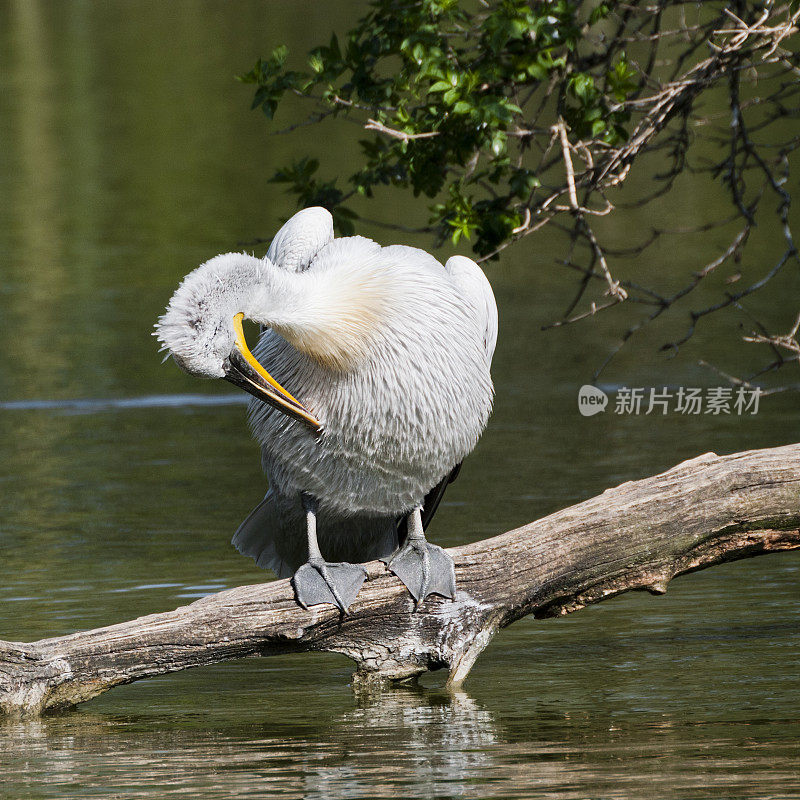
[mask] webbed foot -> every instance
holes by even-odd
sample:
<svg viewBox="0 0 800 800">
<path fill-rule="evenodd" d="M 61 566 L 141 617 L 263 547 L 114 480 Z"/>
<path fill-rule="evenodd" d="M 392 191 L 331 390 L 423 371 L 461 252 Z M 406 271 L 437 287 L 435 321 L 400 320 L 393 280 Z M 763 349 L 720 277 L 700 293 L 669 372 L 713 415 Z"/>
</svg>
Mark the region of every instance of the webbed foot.
<svg viewBox="0 0 800 800">
<path fill-rule="evenodd" d="M 314 605 L 328 603 L 335 605 L 345 614 L 354 601 L 366 578 L 367 572 L 362 566 L 345 563 L 329 563 L 320 558 L 311 558 L 308 562 L 299 568 L 293 576 L 292 581 L 297 600 L 304 608 Z"/>
<path fill-rule="evenodd" d="M 431 594 L 437 594 L 450 599 L 455 599 L 455 572 L 453 559 L 440 547 L 429 543 L 423 538 L 409 537 L 405 544 L 389 558 L 385 560 L 388 569 L 404 583 L 413 597 L 416 605 L 423 601 Z"/>
</svg>

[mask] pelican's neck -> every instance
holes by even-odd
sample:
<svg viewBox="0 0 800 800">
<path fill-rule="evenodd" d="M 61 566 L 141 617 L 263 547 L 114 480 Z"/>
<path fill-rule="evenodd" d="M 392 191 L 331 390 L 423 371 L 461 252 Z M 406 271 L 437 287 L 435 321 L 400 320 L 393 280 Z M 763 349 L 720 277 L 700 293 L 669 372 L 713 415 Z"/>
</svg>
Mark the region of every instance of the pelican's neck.
<svg viewBox="0 0 800 800">
<path fill-rule="evenodd" d="M 247 295 L 242 310 L 249 319 L 273 329 L 297 349 L 328 368 L 339 371 L 347 370 L 360 361 L 370 352 L 391 308 L 392 290 L 388 274 L 350 264 L 345 268 L 296 273 L 280 269 L 266 259 L 261 261 L 260 279 Z"/>
<path fill-rule="evenodd" d="M 240 253 L 230 253 L 217 256 L 189 273 L 173 295 L 165 312 L 159 319 L 156 333 L 162 344 L 188 372 L 206 377 L 223 377 L 225 363 L 235 342 L 234 317 L 238 314 L 272 329 L 298 350 L 328 368 L 339 371 L 350 369 L 374 351 L 396 309 L 409 305 L 401 300 L 407 287 L 379 258 L 381 247 L 355 237 L 325 251 L 325 261 L 304 272 L 293 272 L 276 267 L 271 261 Z"/>
</svg>

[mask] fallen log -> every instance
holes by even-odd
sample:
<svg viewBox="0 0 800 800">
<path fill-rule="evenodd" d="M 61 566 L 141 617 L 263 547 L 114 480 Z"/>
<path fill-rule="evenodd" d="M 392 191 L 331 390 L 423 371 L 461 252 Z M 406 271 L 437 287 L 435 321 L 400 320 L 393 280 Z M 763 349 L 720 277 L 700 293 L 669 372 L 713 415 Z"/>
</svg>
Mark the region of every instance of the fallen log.
<svg viewBox="0 0 800 800">
<path fill-rule="evenodd" d="M 603 494 L 499 536 L 450 550 L 456 564 L 458 590 L 455 602 L 432 596 L 415 611 L 409 593 L 378 561 L 367 565 L 368 579 L 346 617 L 327 604 L 304 610 L 295 603 L 289 580 L 239 587 L 200 599 L 184 607 L 111 626 L 30 643 L 0 641 L 0 713 L 28 716 L 71 707 L 111 688 L 148 677 L 232 659 L 305 651 L 329 651 L 345 654 L 357 663 L 354 685 L 367 688 L 388 681 L 409 680 L 428 670 L 447 668 L 451 687 L 461 683 L 496 631 L 529 614 L 542 618 L 566 614 L 629 590 L 644 590 L 663 595 L 671 578 L 730 560 L 800 548 L 800 444 L 722 456 L 707 454 L 685 462 L 661 474 L 606 490 Z"/>
</svg>

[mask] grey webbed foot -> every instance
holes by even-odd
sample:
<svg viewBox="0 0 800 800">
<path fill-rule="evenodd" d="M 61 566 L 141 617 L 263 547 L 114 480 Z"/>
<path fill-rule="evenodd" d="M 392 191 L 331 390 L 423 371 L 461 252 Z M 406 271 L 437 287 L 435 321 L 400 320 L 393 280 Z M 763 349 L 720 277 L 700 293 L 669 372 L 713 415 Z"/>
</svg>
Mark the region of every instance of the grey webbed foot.
<svg viewBox="0 0 800 800">
<path fill-rule="evenodd" d="M 384 560 L 389 570 L 403 582 L 413 597 L 416 605 L 423 601 L 432 593 L 454 600 L 456 587 L 454 563 L 452 559 L 441 547 L 428 543 L 421 532 L 421 521 L 417 527 L 417 521 L 412 517 L 409 521 L 410 532 L 406 543 L 388 559 Z"/>
<path fill-rule="evenodd" d="M 355 599 L 366 578 L 366 571 L 362 566 L 345 563 L 329 563 L 320 558 L 312 558 L 295 572 L 292 581 L 298 602 L 305 608 L 314 605 L 325 603 L 336 605 L 342 612 L 346 612 Z"/>
</svg>

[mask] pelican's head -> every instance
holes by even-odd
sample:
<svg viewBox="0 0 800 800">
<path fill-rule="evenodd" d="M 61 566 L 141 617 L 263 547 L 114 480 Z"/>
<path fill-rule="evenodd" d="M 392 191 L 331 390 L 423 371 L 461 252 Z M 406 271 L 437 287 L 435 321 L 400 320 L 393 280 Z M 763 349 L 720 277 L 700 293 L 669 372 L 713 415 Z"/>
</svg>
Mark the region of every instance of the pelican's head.
<svg viewBox="0 0 800 800">
<path fill-rule="evenodd" d="M 241 323 L 245 317 L 260 322 L 267 322 L 270 298 L 265 288 L 269 263 L 245 254 L 229 253 L 215 257 L 188 274 L 173 295 L 164 314 L 159 318 L 155 333 L 162 346 L 183 370 L 198 377 L 225 379 L 315 430 L 320 430 L 320 422 L 264 369 L 248 348 Z"/>
</svg>

